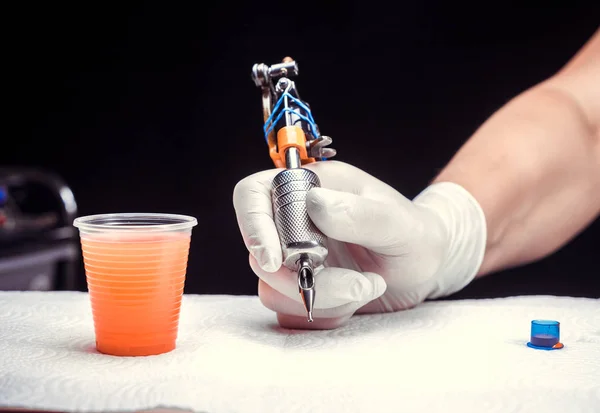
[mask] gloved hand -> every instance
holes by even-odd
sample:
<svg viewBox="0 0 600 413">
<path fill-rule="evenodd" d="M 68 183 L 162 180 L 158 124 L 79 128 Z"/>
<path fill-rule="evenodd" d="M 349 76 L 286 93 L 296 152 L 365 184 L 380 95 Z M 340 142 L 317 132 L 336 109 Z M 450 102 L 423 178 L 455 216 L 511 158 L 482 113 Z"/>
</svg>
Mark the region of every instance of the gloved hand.
<svg viewBox="0 0 600 413">
<path fill-rule="evenodd" d="M 410 308 L 426 300 L 445 296 L 460 290 L 472 281 L 482 262 L 486 241 L 486 226 L 484 214 L 475 199 L 459 185 L 447 182 L 433 184 L 411 201 L 391 187 L 356 167 L 338 161 L 327 161 L 305 165 L 319 176 L 322 188 L 313 188 L 307 195 L 307 210 L 314 223 L 328 238 L 329 254 L 324 266 L 315 271 L 315 290 L 314 323 L 309 323 L 298 291 L 297 274 L 283 267 L 281 248 L 273 220 L 270 194 L 271 180 L 280 170 L 275 169 L 256 173 L 240 181 L 235 187 L 233 200 L 239 226 L 245 243 L 250 253 L 250 266 L 259 278 L 259 297 L 266 307 L 276 312 L 281 327 L 322 329 L 337 328 L 356 313 L 391 312 Z"/>
</svg>

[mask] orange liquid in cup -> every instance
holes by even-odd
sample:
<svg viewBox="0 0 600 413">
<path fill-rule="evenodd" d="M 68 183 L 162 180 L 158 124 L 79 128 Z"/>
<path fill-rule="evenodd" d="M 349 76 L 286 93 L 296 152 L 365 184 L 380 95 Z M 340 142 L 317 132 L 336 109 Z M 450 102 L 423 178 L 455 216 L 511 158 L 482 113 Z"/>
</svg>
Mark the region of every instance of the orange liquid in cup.
<svg viewBox="0 0 600 413">
<path fill-rule="evenodd" d="M 186 274 L 191 234 L 186 232 L 125 234 L 121 233 L 81 234 L 81 241 L 87 281 L 93 316 L 97 350 L 102 353 L 120 356 L 144 356 L 165 353 L 175 349 L 179 323 L 180 309 Z"/>
</svg>

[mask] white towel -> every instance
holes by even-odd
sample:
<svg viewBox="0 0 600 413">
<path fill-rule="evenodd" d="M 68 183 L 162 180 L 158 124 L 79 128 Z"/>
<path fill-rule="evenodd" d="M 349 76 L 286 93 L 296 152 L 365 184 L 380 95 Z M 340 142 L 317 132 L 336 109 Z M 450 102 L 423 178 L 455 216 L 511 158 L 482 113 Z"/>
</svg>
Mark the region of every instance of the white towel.
<svg viewBox="0 0 600 413">
<path fill-rule="evenodd" d="M 211 413 L 332 412 L 506 413 L 513 412 L 563 413 L 600 412 L 600 300 L 563 297 L 519 297 L 503 299 L 431 302 L 402 313 L 355 316 L 347 326 L 332 331 L 289 331 L 278 328 L 274 314 L 260 305 L 257 297 L 185 295 L 183 300 L 178 347 L 173 352 L 157 356 L 130 358 L 102 355 L 95 351 L 92 318 L 87 294 L 74 292 L 0 292 L 0 407 L 20 407 L 71 412 L 129 411 L 165 407 Z M 560 321 L 562 350 L 546 351 L 527 348 L 531 319 L 552 319 Z"/>
</svg>

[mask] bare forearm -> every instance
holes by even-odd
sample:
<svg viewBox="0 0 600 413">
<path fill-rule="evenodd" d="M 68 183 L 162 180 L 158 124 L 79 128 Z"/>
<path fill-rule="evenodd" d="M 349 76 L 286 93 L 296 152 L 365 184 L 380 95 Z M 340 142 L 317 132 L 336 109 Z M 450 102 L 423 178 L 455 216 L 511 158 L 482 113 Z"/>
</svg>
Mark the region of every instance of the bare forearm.
<svg viewBox="0 0 600 413">
<path fill-rule="evenodd" d="M 558 92 L 538 88 L 518 97 L 489 119 L 461 149 L 435 181 L 452 181 L 460 184 L 473 194 L 485 212 L 488 228 L 487 250 L 480 275 L 539 259 L 561 247 L 595 218 L 600 210 L 600 152 L 598 135 L 581 118 L 581 114 L 575 104 Z"/>
<path fill-rule="evenodd" d="M 488 229 L 487 249 L 479 275 L 537 260 L 557 250 L 593 221 L 600 212 L 600 119 L 595 118 L 600 96 L 594 95 L 596 86 L 575 84 L 560 80 L 548 80 L 515 98 L 495 114 L 469 139 L 435 181 L 452 181 L 462 185 L 478 200 L 485 213 Z M 588 66 L 588 81 L 593 80 L 587 59 L 580 67 Z"/>
</svg>

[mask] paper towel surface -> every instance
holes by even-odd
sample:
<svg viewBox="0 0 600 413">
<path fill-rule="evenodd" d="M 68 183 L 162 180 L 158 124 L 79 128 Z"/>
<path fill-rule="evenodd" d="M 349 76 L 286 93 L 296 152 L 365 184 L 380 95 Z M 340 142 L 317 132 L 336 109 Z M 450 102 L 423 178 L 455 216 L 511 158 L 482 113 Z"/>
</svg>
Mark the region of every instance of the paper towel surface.
<svg viewBox="0 0 600 413">
<path fill-rule="evenodd" d="M 557 297 L 522 297 L 488 300 L 473 300 L 426 303 L 414 309 L 398 313 L 357 316 L 346 326 L 332 331 L 293 331 L 278 328 L 274 314 L 262 306 L 257 297 L 184 295 L 177 350 L 167 354 L 141 358 L 121 358 L 96 353 L 91 311 L 87 294 L 75 292 L 0 292 L 0 407 L 22 407 L 72 412 L 127 411 L 169 407 L 210 413 L 239 412 L 249 413 L 286 412 L 457 412 L 516 412 L 571 413 L 600 411 L 600 300 Z M 562 350 L 543 351 L 527 348 L 531 319 L 557 319 L 561 324 Z"/>
</svg>

